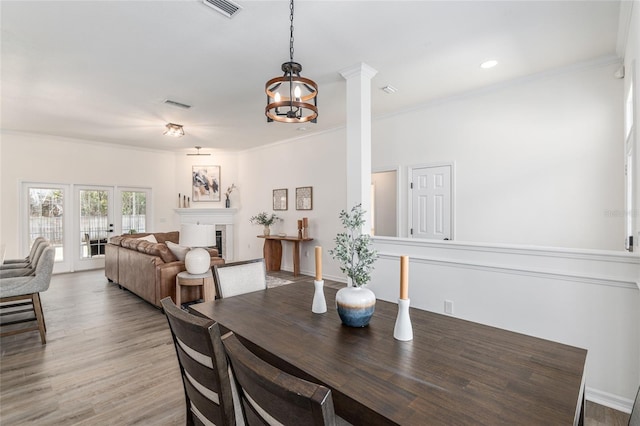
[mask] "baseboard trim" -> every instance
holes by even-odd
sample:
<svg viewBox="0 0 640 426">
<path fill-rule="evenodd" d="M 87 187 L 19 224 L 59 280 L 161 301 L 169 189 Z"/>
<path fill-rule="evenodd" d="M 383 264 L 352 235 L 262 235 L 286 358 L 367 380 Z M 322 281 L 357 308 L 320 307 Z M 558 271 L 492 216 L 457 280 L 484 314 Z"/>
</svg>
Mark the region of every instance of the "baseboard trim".
<svg viewBox="0 0 640 426">
<path fill-rule="evenodd" d="M 590 401 L 628 414 L 631 413 L 633 405 L 633 400 L 625 398 L 605 392 L 592 388 L 586 386 L 585 398 Z"/>
</svg>

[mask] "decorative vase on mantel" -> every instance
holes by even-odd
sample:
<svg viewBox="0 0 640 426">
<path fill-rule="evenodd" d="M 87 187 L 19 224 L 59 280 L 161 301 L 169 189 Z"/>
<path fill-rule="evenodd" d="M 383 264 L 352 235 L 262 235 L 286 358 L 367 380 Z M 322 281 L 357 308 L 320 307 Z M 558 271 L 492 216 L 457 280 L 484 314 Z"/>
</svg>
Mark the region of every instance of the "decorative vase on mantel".
<svg viewBox="0 0 640 426">
<path fill-rule="evenodd" d="M 265 225 L 263 231 L 263 235 L 265 236 L 269 236 L 270 234 L 270 227 L 267 225 Z"/>
<path fill-rule="evenodd" d="M 230 208 L 230 199 L 228 196 L 225 201 L 225 206 L 226 208 Z"/>
<path fill-rule="evenodd" d="M 336 295 L 336 305 L 337 311 L 341 320 L 344 325 L 352 327 L 366 327 L 374 313 L 376 300 L 375 294 L 370 290 L 362 286 L 350 286 L 339 289 Z"/>
</svg>

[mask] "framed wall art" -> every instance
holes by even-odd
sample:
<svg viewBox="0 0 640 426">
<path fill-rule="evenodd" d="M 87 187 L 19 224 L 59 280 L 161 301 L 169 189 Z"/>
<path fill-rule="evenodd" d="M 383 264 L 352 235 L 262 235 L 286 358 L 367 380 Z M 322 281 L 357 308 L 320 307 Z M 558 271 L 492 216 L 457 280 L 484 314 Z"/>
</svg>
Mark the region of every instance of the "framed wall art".
<svg viewBox="0 0 640 426">
<path fill-rule="evenodd" d="M 220 166 L 208 165 L 204 166 L 192 166 L 192 202 L 213 202 L 221 200 L 220 187 Z"/>
<path fill-rule="evenodd" d="M 288 189 L 273 189 L 273 210 L 288 210 Z"/>
<path fill-rule="evenodd" d="M 312 186 L 306 187 L 300 187 L 296 188 L 296 210 L 312 210 Z"/>
</svg>

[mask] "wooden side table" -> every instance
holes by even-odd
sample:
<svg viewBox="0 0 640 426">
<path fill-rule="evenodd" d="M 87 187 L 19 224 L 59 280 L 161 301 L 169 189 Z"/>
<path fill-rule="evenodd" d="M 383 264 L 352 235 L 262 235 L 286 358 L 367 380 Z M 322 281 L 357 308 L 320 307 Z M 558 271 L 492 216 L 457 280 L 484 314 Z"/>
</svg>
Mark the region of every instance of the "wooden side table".
<svg viewBox="0 0 640 426">
<path fill-rule="evenodd" d="M 215 298 L 215 288 L 212 273 L 210 270 L 203 274 L 190 274 L 189 272 L 185 271 L 178 273 L 176 280 L 176 304 L 179 308 L 181 305 L 181 286 L 202 286 L 202 295 L 203 301 L 213 301 Z"/>
<path fill-rule="evenodd" d="M 268 271 L 280 271 L 281 265 L 282 249 L 282 245 L 281 241 L 293 242 L 293 272 L 294 276 L 298 276 L 300 273 L 300 243 L 305 242 L 312 241 L 314 238 L 300 238 L 289 236 L 266 236 L 262 235 L 257 237 L 265 239 L 263 250 L 263 255 L 265 259 L 266 269 Z"/>
</svg>

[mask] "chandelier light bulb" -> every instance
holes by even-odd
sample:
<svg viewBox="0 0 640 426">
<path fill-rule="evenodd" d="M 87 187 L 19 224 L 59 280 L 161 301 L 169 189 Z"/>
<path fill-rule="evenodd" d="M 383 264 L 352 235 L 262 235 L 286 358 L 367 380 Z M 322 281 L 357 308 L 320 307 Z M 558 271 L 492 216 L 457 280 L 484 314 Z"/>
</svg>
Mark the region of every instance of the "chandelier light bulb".
<svg viewBox="0 0 640 426">
<path fill-rule="evenodd" d="M 274 102 L 280 102 L 281 100 L 281 96 L 279 92 L 276 92 L 274 100 L 276 101 Z"/>
<path fill-rule="evenodd" d="M 296 85 L 295 89 L 294 90 L 294 96 L 297 102 L 298 100 L 299 102 L 301 95 L 301 91 L 300 87 Z"/>
</svg>

